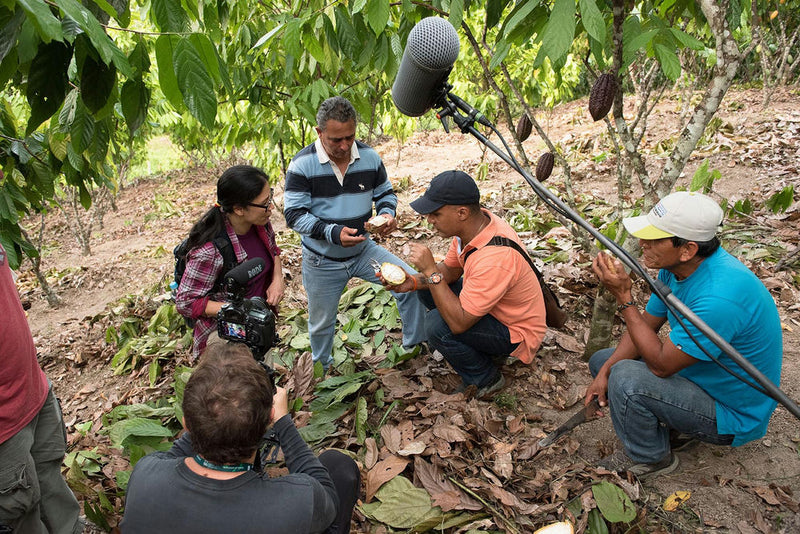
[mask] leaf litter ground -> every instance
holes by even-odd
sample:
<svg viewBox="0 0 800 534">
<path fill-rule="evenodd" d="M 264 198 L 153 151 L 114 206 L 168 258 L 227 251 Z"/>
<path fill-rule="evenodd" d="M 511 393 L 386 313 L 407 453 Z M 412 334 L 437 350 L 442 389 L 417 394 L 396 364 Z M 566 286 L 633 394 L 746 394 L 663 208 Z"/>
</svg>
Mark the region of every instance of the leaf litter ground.
<svg viewBox="0 0 800 534">
<path fill-rule="evenodd" d="M 800 423 L 779 406 L 766 437 L 736 449 L 700 445 L 682 453 L 679 471 L 643 485 L 594 467 L 594 462 L 619 446 L 607 417 L 585 424 L 543 451 L 536 442 L 576 410 L 590 378 L 582 356 L 596 283 L 587 268 L 589 258 L 573 245 L 568 232 L 557 227 L 545 238 L 535 228 L 521 233 L 540 259 L 555 257 L 543 270 L 572 316 L 565 328 L 549 332 L 537 359 L 529 366 L 514 364 L 504 367 L 507 385 L 492 401 L 475 400 L 470 394 L 451 394 L 459 380 L 445 364 L 425 354 L 390 369 L 377 368 L 381 354 L 364 359 L 361 367 L 375 374 L 361 389 L 364 398 L 382 389 L 384 408 L 367 413 L 371 433 L 361 442 L 355 429 L 356 409 L 343 415 L 323 444 L 352 451 L 363 468 L 363 504 L 354 519 L 354 531 L 387 532 L 389 528 L 443 528 L 450 531 L 493 530 L 528 532 L 550 521 L 567 518 L 577 522 L 578 531 L 597 520 L 589 511 L 605 500 L 591 487 L 604 479 L 624 491 L 636 508 L 634 523 L 647 532 L 800 532 Z M 210 205 L 218 169 L 191 169 L 141 181 L 125 189 L 93 244 L 94 256 L 82 258 L 56 215 L 48 219 L 46 266 L 65 303 L 57 310 L 48 309 L 30 271 L 21 272 L 20 287 L 23 299 L 31 302 L 30 319 L 43 365 L 62 399 L 72 451 L 94 451 L 103 477 L 72 480 L 75 488 L 113 489 L 114 473 L 128 468 L 128 462 L 100 431 L 102 416 L 116 406 L 153 400 L 169 394 L 169 377 L 150 387 L 145 367 L 129 375 L 114 376 L 108 364 L 116 349 L 103 341 L 113 308 L 123 295 L 141 292 L 172 274 L 171 249 Z M 719 114 L 720 122 L 686 166 L 686 184 L 704 157 L 723 174 L 714 191 L 733 201 L 749 198 L 758 209 L 732 227 L 726 241 L 766 283 L 778 303 L 784 325 L 785 362 L 782 389 L 795 400 L 800 398 L 797 258 L 789 270 L 775 271 L 776 254 L 786 255 L 798 247 L 798 203 L 779 216 L 764 210 L 764 200 L 789 184 L 798 194 L 799 96 L 786 91 L 775 98 L 770 110 L 758 111 L 759 94 L 754 91 L 729 92 Z M 377 144 L 400 194 L 400 222 L 406 229 L 383 242 L 401 255 L 408 239 L 426 240 L 436 253 L 444 254 L 447 244 L 424 227 L 408 208 L 408 202 L 422 193 L 433 174 L 455 167 L 477 176 L 484 162 L 488 178 L 479 182 L 486 206 L 509 219 L 524 220 L 533 195 L 520 178 L 467 137 L 436 131 L 416 134 L 400 151 L 392 140 Z M 540 118 L 573 165 L 573 189 L 580 192 L 587 213 L 604 214 L 603 200 L 617 198 L 613 180 L 614 159 L 604 157 L 604 131 L 589 120 L 584 101 L 579 100 Z M 305 298 L 300 281 L 300 255 L 279 214 L 273 219 L 285 245 L 284 265 L 288 274 L 287 308 L 303 309 Z M 678 102 L 668 99 L 659 105 L 648 143 L 650 166 L 661 166 L 660 141 L 677 132 Z M 306 354 L 285 375 L 298 397 L 313 400 L 316 380 Z M 181 209 L 178 216 L 152 218 L 150 200 L 159 193 Z M 664 499 L 678 490 L 693 492 L 673 513 L 663 510 Z M 152 301 L 142 297 L 131 307 L 145 318 L 153 313 Z M 538 138 L 524 144 L 533 160 L 543 148 Z M 548 185 L 564 193 L 558 168 Z M 298 425 L 308 421 L 309 412 L 298 413 Z M 118 498 L 109 504 L 118 511 L 124 503 Z M 184 352 L 173 363 L 189 363 Z M 276 186 L 279 205 L 283 188 Z"/>
</svg>

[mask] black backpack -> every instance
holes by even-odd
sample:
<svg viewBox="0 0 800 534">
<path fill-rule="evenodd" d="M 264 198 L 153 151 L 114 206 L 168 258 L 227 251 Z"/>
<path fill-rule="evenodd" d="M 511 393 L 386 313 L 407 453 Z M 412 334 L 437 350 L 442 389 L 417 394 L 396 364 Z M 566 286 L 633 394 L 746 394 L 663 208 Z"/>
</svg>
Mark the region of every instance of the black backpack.
<svg viewBox="0 0 800 534">
<path fill-rule="evenodd" d="M 223 257 L 223 267 L 212 288 L 210 293 L 216 293 L 221 290 L 225 274 L 238 264 L 235 252 L 231 241 L 225 230 L 212 240 L 212 242 Z M 173 249 L 174 259 L 174 281 L 171 285 L 173 291 L 173 295 L 176 294 L 186 268 L 186 257 L 189 251 L 188 238 L 186 238 L 178 245 Z M 194 321 L 186 317 L 187 322 L 189 326 L 193 326 Z"/>
<path fill-rule="evenodd" d="M 525 250 L 517 242 L 502 236 L 494 236 L 487 244 L 487 246 L 504 246 L 512 248 L 521 254 L 527 262 L 535 274 L 538 280 L 542 290 L 546 311 L 546 320 L 547 326 L 555 328 L 560 328 L 566 323 L 567 317 L 561 306 L 555 293 L 547 286 L 541 273 L 535 266 Z M 465 256 L 465 264 L 469 256 L 478 249 L 474 248 L 467 252 Z"/>
</svg>

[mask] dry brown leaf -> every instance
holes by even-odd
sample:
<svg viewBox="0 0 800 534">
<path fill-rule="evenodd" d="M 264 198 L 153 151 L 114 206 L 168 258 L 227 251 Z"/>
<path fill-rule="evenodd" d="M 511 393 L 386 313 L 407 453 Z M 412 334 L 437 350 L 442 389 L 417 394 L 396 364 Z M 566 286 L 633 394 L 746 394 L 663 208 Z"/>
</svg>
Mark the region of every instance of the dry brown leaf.
<svg viewBox="0 0 800 534">
<path fill-rule="evenodd" d="M 377 462 L 379 457 L 379 453 L 378 449 L 377 444 L 374 438 L 370 437 L 366 439 L 364 445 L 366 450 L 365 454 L 364 465 L 367 470 L 371 469 Z"/>
<path fill-rule="evenodd" d="M 296 360 L 291 372 L 291 379 L 293 382 L 293 386 L 295 398 L 302 398 L 308 401 L 313 388 L 314 373 L 312 356 L 310 352 L 306 351 Z"/>
<path fill-rule="evenodd" d="M 375 464 L 373 468 L 368 471 L 366 478 L 366 498 L 365 502 L 370 502 L 379 488 L 384 484 L 402 472 L 409 463 L 408 459 L 395 456 L 391 456 Z"/>
<path fill-rule="evenodd" d="M 422 454 L 426 448 L 426 444 L 421 441 L 416 441 L 405 444 L 403 448 L 396 452 L 401 456 L 409 456 Z"/>
<path fill-rule="evenodd" d="M 459 505 L 461 504 L 461 497 L 458 491 L 448 491 L 446 492 L 437 493 L 431 495 L 432 505 L 435 506 L 439 506 L 444 513 L 452 510 L 459 509 Z"/>
<path fill-rule="evenodd" d="M 414 460 L 414 472 L 418 481 L 431 496 L 435 506 L 440 506 L 446 512 L 454 509 L 469 510 L 479 510 L 484 507 L 481 503 L 462 492 L 451 482 L 443 477 L 438 467 L 417 456 Z"/>
<path fill-rule="evenodd" d="M 401 434 L 397 427 L 388 424 L 381 427 L 380 433 L 384 445 L 391 453 L 396 454 L 401 447 Z"/>
<path fill-rule="evenodd" d="M 464 442 L 468 440 L 468 434 L 454 425 L 443 423 L 436 423 L 433 428 L 433 432 L 435 436 L 450 443 L 457 442 Z"/>
<path fill-rule="evenodd" d="M 583 352 L 584 348 L 583 344 L 573 336 L 560 332 L 555 331 L 554 334 L 554 338 L 557 344 L 562 348 L 570 352 L 579 353 Z"/>
</svg>

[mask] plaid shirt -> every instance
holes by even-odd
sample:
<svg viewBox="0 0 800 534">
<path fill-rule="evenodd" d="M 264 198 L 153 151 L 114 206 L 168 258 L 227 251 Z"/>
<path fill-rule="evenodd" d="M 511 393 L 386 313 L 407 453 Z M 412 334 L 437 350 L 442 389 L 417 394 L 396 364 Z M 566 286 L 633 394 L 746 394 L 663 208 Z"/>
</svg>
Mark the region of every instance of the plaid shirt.
<svg viewBox="0 0 800 534">
<path fill-rule="evenodd" d="M 186 268 L 176 294 L 176 308 L 184 317 L 195 319 L 193 356 L 196 360 L 204 348 L 209 336 L 217 327 L 216 317 L 203 316 L 208 301 L 225 302 L 225 293 L 221 291 L 211 294 L 213 287 L 221 273 L 224 261 L 221 254 L 213 242 L 209 241 L 202 245 L 191 250 L 187 255 Z M 257 234 L 273 259 L 282 253 L 276 243 L 275 234 L 270 221 L 264 226 L 256 226 Z M 247 260 L 247 255 L 230 223 L 226 218 L 226 230 L 233 247 L 237 263 Z M 265 287 L 269 287 L 270 279 Z"/>
</svg>

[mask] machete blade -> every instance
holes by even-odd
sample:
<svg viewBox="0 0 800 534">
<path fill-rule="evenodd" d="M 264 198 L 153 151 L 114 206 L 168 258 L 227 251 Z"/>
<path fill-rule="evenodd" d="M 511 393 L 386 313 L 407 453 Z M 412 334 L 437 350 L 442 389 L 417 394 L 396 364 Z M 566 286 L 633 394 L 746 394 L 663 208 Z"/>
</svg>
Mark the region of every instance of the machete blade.
<svg viewBox="0 0 800 534">
<path fill-rule="evenodd" d="M 597 398 L 593 398 L 590 403 L 583 407 L 578 411 L 563 424 L 538 442 L 539 447 L 543 448 L 550 445 L 563 435 L 570 431 L 577 426 L 587 421 L 595 419 L 595 414 L 600 408 Z"/>
</svg>

